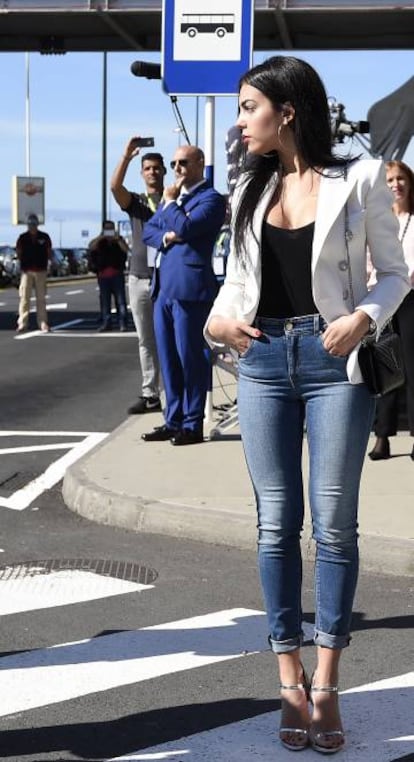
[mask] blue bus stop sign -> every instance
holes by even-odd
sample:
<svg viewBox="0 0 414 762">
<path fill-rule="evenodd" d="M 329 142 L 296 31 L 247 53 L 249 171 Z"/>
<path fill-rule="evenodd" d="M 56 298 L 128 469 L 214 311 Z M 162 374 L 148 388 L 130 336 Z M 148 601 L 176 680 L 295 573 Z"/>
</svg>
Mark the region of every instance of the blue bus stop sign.
<svg viewBox="0 0 414 762">
<path fill-rule="evenodd" d="M 183 0 L 163 0 L 163 14 L 162 75 L 164 88 L 169 95 L 230 95 L 238 92 L 238 79 L 251 67 L 253 31 L 254 0 Z"/>
</svg>

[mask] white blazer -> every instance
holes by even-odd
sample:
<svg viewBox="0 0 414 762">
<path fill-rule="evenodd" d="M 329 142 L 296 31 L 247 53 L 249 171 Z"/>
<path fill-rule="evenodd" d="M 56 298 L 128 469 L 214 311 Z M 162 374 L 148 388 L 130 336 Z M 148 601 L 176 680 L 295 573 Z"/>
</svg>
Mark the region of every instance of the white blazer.
<svg viewBox="0 0 414 762">
<path fill-rule="evenodd" d="M 398 235 L 398 222 L 391 209 L 392 196 L 386 184 L 384 165 L 381 160 L 358 160 L 350 165 L 346 180 L 337 167 L 326 169 L 321 179 L 317 206 L 312 253 L 312 290 L 314 302 L 321 316 L 329 323 L 339 317 L 353 312 L 354 306 L 362 309 L 376 322 L 379 332 L 394 313 L 410 288 L 408 273 Z M 211 346 L 221 346 L 208 333 L 208 323 L 213 315 L 222 316 L 244 321 L 251 325 L 255 319 L 260 298 L 261 284 L 261 241 L 263 220 L 277 183 L 277 173 L 268 184 L 260 199 L 253 217 L 253 233 L 247 233 L 248 260 L 244 266 L 235 252 L 233 240 L 228 259 L 226 277 L 206 322 L 205 337 Z M 348 379 L 352 383 L 362 383 L 362 378 L 357 359 L 359 344 L 350 353 L 347 364 Z M 367 245 L 377 274 L 377 284 L 368 292 L 367 287 Z M 351 266 L 352 290 L 350 285 L 345 242 L 345 204 L 348 208 L 349 251 Z M 237 207 L 243 188 L 243 183 L 235 192 L 233 199 L 233 212 Z"/>
</svg>

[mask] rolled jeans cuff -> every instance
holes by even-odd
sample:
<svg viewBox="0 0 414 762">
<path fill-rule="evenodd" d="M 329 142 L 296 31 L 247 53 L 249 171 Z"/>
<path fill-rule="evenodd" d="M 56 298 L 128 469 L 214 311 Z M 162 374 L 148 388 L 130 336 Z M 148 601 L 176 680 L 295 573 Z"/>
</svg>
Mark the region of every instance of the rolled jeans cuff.
<svg viewBox="0 0 414 762">
<path fill-rule="evenodd" d="M 349 634 L 345 635 L 334 635 L 315 630 L 314 642 L 317 646 L 326 648 L 335 649 L 341 649 L 345 648 L 350 645 L 351 637 Z"/>
<path fill-rule="evenodd" d="M 274 653 L 279 654 L 291 652 L 296 650 L 302 646 L 303 640 L 303 631 L 295 637 L 285 640 L 279 641 L 275 640 L 270 636 L 268 637 L 268 641 L 271 649 Z"/>
</svg>

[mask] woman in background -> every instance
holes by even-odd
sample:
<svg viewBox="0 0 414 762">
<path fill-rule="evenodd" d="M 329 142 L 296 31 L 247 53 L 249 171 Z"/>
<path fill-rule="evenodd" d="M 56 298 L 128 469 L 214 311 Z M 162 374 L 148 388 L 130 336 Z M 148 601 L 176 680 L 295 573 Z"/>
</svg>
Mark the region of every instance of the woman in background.
<svg viewBox="0 0 414 762">
<path fill-rule="evenodd" d="M 393 319 L 393 326 L 401 338 L 406 377 L 405 389 L 406 395 L 406 405 L 410 435 L 414 437 L 414 172 L 402 161 L 388 161 L 386 165 L 387 183 L 394 196 L 393 211 L 399 221 L 399 237 L 402 244 L 405 260 L 408 267 L 411 285 L 411 289 L 398 309 Z M 378 400 L 375 424 L 374 428 L 377 439 L 373 449 L 369 454 L 371 460 L 389 459 L 390 455 L 390 448 L 389 437 L 396 435 L 398 426 L 398 410 L 399 392 L 396 390 Z M 414 445 L 410 457 L 414 461 Z"/>
</svg>

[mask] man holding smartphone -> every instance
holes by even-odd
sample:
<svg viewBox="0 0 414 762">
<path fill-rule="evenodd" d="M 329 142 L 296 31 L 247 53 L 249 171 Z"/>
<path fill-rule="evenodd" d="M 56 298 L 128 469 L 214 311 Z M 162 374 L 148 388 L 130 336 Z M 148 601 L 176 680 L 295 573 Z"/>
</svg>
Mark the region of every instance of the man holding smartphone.
<svg viewBox="0 0 414 762">
<path fill-rule="evenodd" d="M 153 306 L 150 291 L 154 262 L 154 251 L 142 241 L 143 224 L 151 217 L 158 207 L 162 197 L 164 185 L 164 178 L 166 171 L 162 155 L 154 152 L 143 154 L 141 160 L 141 176 L 145 185 L 145 192 L 140 194 L 128 190 L 124 184 L 125 175 L 132 159 L 139 155 L 142 147 L 150 147 L 154 145 L 153 138 L 132 137 L 127 143 L 122 156 L 113 174 L 111 182 L 111 191 L 120 208 L 129 215 L 132 229 L 132 248 L 130 260 L 128 285 L 129 289 L 129 301 L 139 343 L 139 356 L 142 380 L 137 402 L 128 409 L 128 414 L 140 414 L 161 410 L 160 394 L 159 367 L 154 331 L 153 316 Z"/>
<path fill-rule="evenodd" d="M 225 217 L 225 200 L 204 177 L 204 153 L 196 146 L 187 145 L 178 148 L 170 164 L 175 174 L 175 182 L 165 188 L 162 203 L 156 213 L 144 224 L 143 240 L 158 251 L 153 287 L 155 331 L 166 397 L 165 424 L 141 436 L 147 442 L 170 440 L 175 447 L 203 442 L 203 423 L 205 402 L 210 372 L 210 364 L 204 348 L 203 328 L 218 288 L 211 261 L 214 244 Z"/>
</svg>

